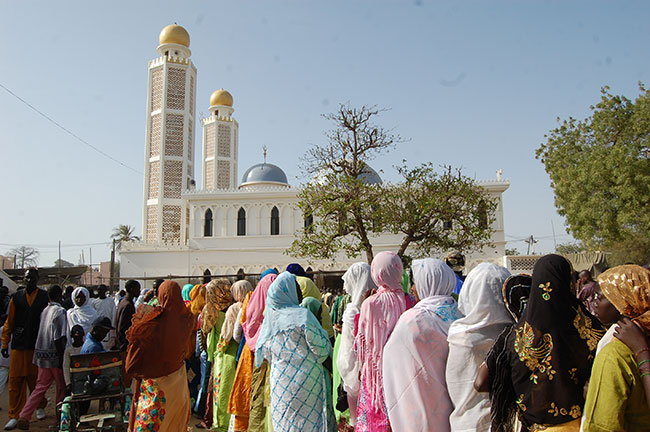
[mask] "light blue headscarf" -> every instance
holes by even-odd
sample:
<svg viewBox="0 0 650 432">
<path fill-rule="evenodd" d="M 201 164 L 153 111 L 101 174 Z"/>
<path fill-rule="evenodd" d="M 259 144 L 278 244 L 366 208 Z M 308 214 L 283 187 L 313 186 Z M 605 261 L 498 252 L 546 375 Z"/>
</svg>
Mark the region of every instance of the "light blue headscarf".
<svg viewBox="0 0 650 432">
<path fill-rule="evenodd" d="M 319 331 L 323 333 L 323 338 L 328 339 L 327 335 L 318 321 L 311 311 L 300 306 L 298 300 L 297 288 L 295 275 L 285 271 L 278 276 L 269 288 L 267 295 L 265 315 L 256 345 L 255 363 L 257 368 L 261 365 L 263 360 L 261 349 L 267 341 L 275 337 L 278 333 L 298 327 L 312 327 L 315 331 Z"/>
<path fill-rule="evenodd" d="M 191 301 L 191 296 L 190 298 L 191 291 L 195 285 L 187 283 L 182 289 L 182 297 L 184 301 Z"/>
</svg>

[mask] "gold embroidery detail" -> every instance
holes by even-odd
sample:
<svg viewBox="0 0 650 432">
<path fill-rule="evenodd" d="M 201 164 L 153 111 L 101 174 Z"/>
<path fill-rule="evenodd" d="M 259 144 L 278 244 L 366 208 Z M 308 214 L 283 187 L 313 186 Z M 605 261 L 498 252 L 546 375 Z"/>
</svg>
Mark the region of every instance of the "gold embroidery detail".
<svg viewBox="0 0 650 432">
<path fill-rule="evenodd" d="M 574 419 L 581 418 L 581 408 L 577 405 L 573 405 L 569 411 L 565 408 L 559 407 L 552 401 L 551 406 L 547 413 L 553 414 L 556 418 L 558 415 L 565 416 L 570 416 Z"/>
<path fill-rule="evenodd" d="M 598 343 L 605 333 L 605 330 L 594 329 L 592 319 L 585 315 L 581 308 L 579 306 L 573 322 L 574 327 L 576 328 L 581 338 L 586 341 L 590 351 L 594 351 L 597 347 Z"/>
<path fill-rule="evenodd" d="M 524 395 L 522 394 L 520 394 L 520 395 L 516 401 L 516 403 L 521 410 L 522 411 L 526 411 L 527 409 L 526 405 L 523 402 Z"/>
<path fill-rule="evenodd" d="M 572 381 L 576 384 L 578 384 L 578 380 L 576 376 L 577 368 L 573 368 L 569 370 L 570 377 Z"/>
<path fill-rule="evenodd" d="M 547 301 L 551 299 L 550 293 L 553 289 L 554 288 L 550 287 L 550 282 L 546 282 L 545 284 L 541 284 L 539 285 L 539 289 L 543 290 L 542 297 L 545 301 Z"/>
<path fill-rule="evenodd" d="M 535 337 L 533 329 L 529 323 L 525 322 L 523 327 L 516 330 L 516 335 L 514 343 L 514 348 L 518 355 L 520 361 L 524 362 L 532 373 L 530 379 L 537 385 L 539 377 L 537 373 L 546 374 L 549 380 L 553 380 L 553 378 L 556 373 L 551 364 L 553 344 L 552 336 L 548 333 L 542 335 L 539 346 L 535 347 L 533 345 Z"/>
</svg>

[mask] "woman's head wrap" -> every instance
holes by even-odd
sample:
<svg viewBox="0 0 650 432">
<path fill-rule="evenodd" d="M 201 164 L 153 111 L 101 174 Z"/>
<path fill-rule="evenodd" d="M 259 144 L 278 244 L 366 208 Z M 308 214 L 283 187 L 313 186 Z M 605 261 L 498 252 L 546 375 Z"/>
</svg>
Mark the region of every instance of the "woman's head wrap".
<svg viewBox="0 0 650 432">
<path fill-rule="evenodd" d="M 260 275 L 260 281 L 266 276 L 269 274 L 273 274 L 278 275 L 278 271 L 273 268 L 270 268 L 266 270 Z"/>
<path fill-rule="evenodd" d="M 650 331 L 650 271 L 637 265 L 622 265 L 610 269 L 599 275 L 598 282 L 604 294 L 622 315 L 635 321 L 645 329 Z"/>
<path fill-rule="evenodd" d="M 371 266 L 371 271 L 372 279 L 378 287 L 383 287 L 392 290 L 402 290 L 401 284 L 402 280 L 403 266 L 401 259 L 395 252 L 385 251 L 376 255 L 373 260 Z"/>
<path fill-rule="evenodd" d="M 298 276 L 307 277 L 306 273 L 304 269 L 300 264 L 296 263 L 292 263 L 287 266 L 287 267 L 286 271 L 295 275 Z"/>
<path fill-rule="evenodd" d="M 247 280 L 239 280 L 233 284 L 231 288 L 232 296 L 235 302 L 242 302 L 245 297 L 247 293 L 253 290 L 251 283 Z"/>
<path fill-rule="evenodd" d="M 182 291 L 182 299 L 187 302 L 191 301 L 191 297 L 190 295 L 194 285 L 189 283 L 183 286 Z"/>
<path fill-rule="evenodd" d="M 518 275 L 512 275 L 507 278 L 503 284 L 502 290 L 502 294 L 505 305 L 511 315 L 515 321 L 518 321 L 525 309 L 530 295 L 532 280 L 532 276 L 525 274 L 520 274 Z"/>
<path fill-rule="evenodd" d="M 217 322 L 220 312 L 225 310 L 232 304 L 233 300 L 230 288 L 230 281 L 226 279 L 213 279 L 206 287 L 206 303 L 202 313 L 201 324 L 201 329 L 206 336 L 209 333 Z"/>
<path fill-rule="evenodd" d="M 433 258 L 425 258 L 413 260 L 412 265 L 413 279 L 418 297 L 422 300 L 428 297 L 437 296 L 450 296 L 456 285 L 456 276 L 452 269 L 442 260 Z"/>
</svg>

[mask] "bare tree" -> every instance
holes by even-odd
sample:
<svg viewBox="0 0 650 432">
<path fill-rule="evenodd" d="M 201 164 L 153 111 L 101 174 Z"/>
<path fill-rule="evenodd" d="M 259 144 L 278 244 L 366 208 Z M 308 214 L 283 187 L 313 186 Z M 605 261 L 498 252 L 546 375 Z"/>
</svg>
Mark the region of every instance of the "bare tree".
<svg viewBox="0 0 650 432">
<path fill-rule="evenodd" d="M 19 246 L 9 250 L 6 254 L 9 256 L 14 256 L 18 267 L 23 268 L 34 266 L 38 264 L 40 254 L 38 250 L 32 247 L 24 246 Z"/>
</svg>

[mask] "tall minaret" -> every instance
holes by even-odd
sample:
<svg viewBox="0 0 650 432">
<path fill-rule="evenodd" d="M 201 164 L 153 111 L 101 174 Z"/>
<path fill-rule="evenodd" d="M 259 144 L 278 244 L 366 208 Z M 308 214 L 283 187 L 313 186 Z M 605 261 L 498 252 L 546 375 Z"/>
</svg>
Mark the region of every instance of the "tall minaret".
<svg viewBox="0 0 650 432">
<path fill-rule="evenodd" d="M 178 243 L 181 239 L 181 233 L 185 228 L 189 216 L 181 198 L 181 191 L 190 188 L 190 183 L 194 177 L 194 125 L 196 90 L 196 69 L 190 60 L 190 38 L 188 32 L 181 26 L 174 24 L 166 27 L 160 32 L 158 50 L 160 57 L 149 62 L 149 80 L 147 98 L 143 231 L 143 240 L 147 243 Z"/>
<path fill-rule="evenodd" d="M 236 186 L 238 152 L 238 122 L 232 118 L 233 108 L 233 96 L 223 88 L 213 92 L 210 98 L 210 116 L 203 120 L 203 190 L 224 189 L 233 190 Z"/>
</svg>

